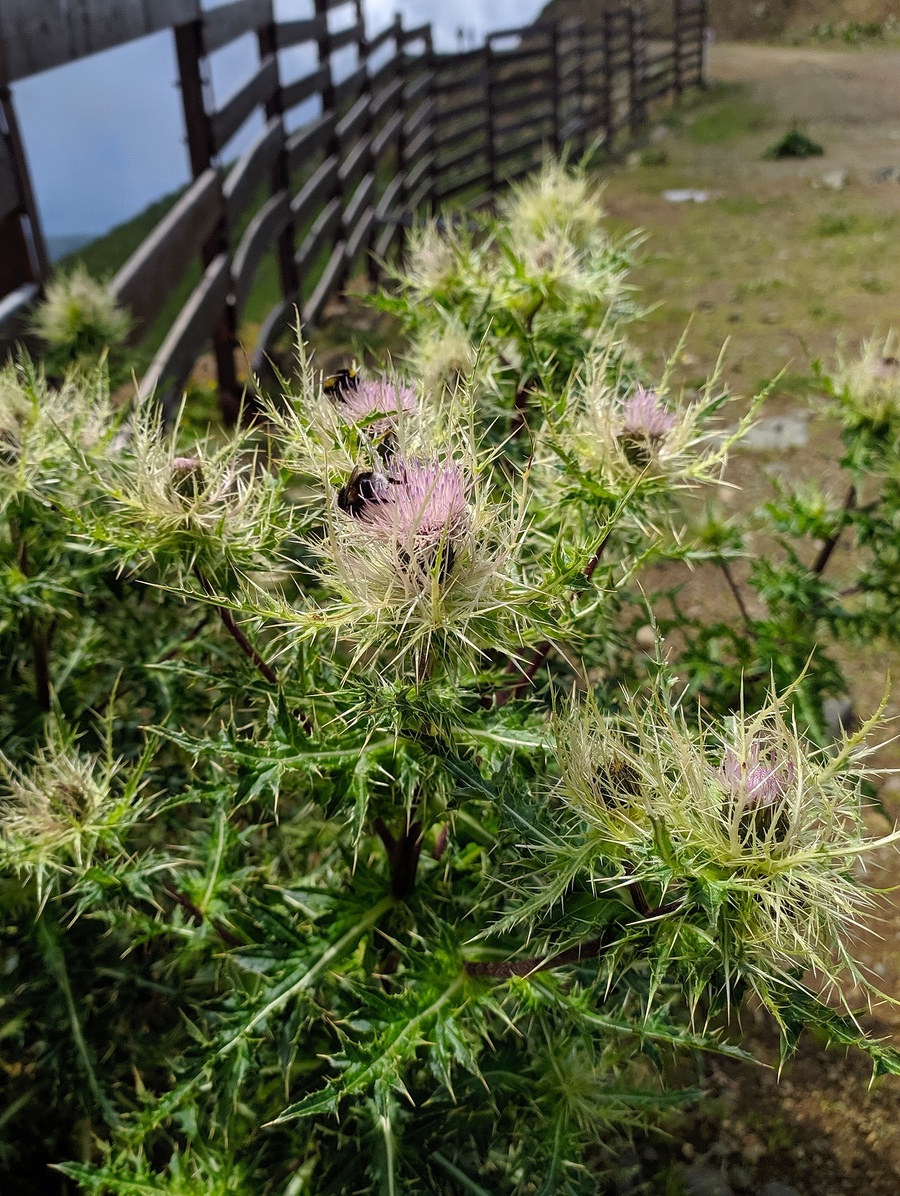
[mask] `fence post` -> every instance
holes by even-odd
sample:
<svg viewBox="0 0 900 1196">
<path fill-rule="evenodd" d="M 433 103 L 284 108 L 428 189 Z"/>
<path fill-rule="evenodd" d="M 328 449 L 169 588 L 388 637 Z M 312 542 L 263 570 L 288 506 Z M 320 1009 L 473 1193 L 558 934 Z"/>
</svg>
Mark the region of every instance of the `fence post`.
<svg viewBox="0 0 900 1196">
<path fill-rule="evenodd" d="M 374 177 L 375 166 L 371 148 L 372 128 L 371 102 L 373 97 L 368 59 L 368 40 L 366 34 L 364 13 L 361 0 L 355 0 L 354 9 L 360 32 L 356 40 L 357 54 L 357 68 L 365 66 L 365 78 L 358 97 L 351 102 L 355 104 L 365 97 L 367 100 L 366 113 L 358 133 L 358 139 L 368 138 L 368 145 L 360 162 L 362 176 L 356 186 L 362 185 L 368 172 L 373 174 L 371 204 L 376 203 Z M 366 270 L 369 277 L 374 277 L 370 268 L 373 264 L 369 255 L 374 227 L 374 219 L 367 235 L 358 245 L 354 261 L 345 255 L 345 264 L 342 273 L 345 278 L 349 275 L 356 260 L 361 252 L 366 263 Z M 348 228 L 342 216 L 341 235 L 348 247 L 353 230 Z M 366 217 L 365 209 L 357 213 L 358 222 Z M 344 195 L 345 202 L 350 196 Z"/>
<path fill-rule="evenodd" d="M 405 127 L 405 121 L 401 121 L 398 129 L 395 154 L 396 169 L 400 180 L 394 202 L 394 212 L 398 221 L 397 230 L 398 236 L 402 225 L 398 222 L 404 218 L 408 196 L 408 189 L 406 183 L 406 173 L 407 138 Z M 395 46 L 398 59 L 397 77 L 401 84 L 399 96 L 401 109 L 404 103 L 404 95 L 409 79 L 405 33 L 403 29 L 401 16 L 398 12 L 396 17 L 397 29 Z M 392 219 L 392 213 L 388 210 L 385 214 L 387 219 Z"/>
<path fill-rule="evenodd" d="M 585 22 L 579 18 L 572 26 L 573 42 L 572 46 L 575 63 L 574 78 L 574 133 L 572 139 L 573 148 L 582 156 L 585 152 L 587 136 L 586 75 L 586 55 Z"/>
<path fill-rule="evenodd" d="M 277 54 L 277 27 L 274 19 L 257 31 L 260 59 L 273 55 L 276 63 L 276 86 L 272 96 L 266 103 L 265 110 L 267 121 L 277 117 L 281 127 L 281 144 L 278 155 L 272 166 L 270 175 L 272 195 L 284 190 L 290 198 L 290 176 L 283 120 L 284 107 L 280 67 Z M 296 230 L 292 217 L 276 241 L 276 251 L 282 296 L 287 301 L 296 296 L 299 289 L 299 278 L 294 257 L 296 245 Z"/>
<path fill-rule="evenodd" d="M 327 24 L 329 11 L 334 5 L 327 0 L 314 0 L 315 15 L 322 18 L 323 27 L 316 40 L 317 48 L 317 59 L 320 67 L 326 68 L 326 77 L 320 93 L 323 113 L 331 112 L 334 117 L 331 134 L 324 148 L 326 158 L 333 156 L 340 164 L 341 154 L 340 139 L 336 130 L 337 114 L 335 87 L 331 62 L 331 48 L 332 36 Z M 342 184 L 339 177 L 335 174 L 334 183 L 323 198 L 323 205 L 336 198 L 342 198 L 341 193 Z M 333 250 L 337 240 L 332 236 L 331 249 Z"/>
<path fill-rule="evenodd" d="M 615 135 L 615 118 L 613 84 L 613 61 L 614 13 L 606 9 L 603 14 L 602 24 L 603 58 L 602 101 L 604 128 L 604 147 L 607 153 L 612 153 Z"/>
<path fill-rule="evenodd" d="M 700 36 L 701 40 L 697 84 L 700 88 L 706 88 L 708 84 L 707 63 L 708 46 L 707 37 L 707 30 L 709 19 L 709 7 L 708 0 L 701 0 L 700 7 Z"/>
<path fill-rule="evenodd" d="M 490 191 L 495 193 L 498 183 L 498 178 L 496 144 L 497 134 L 494 107 L 493 68 L 493 51 L 491 34 L 485 39 L 484 55 L 485 89 L 485 106 L 487 129 L 487 144 L 488 180 Z"/>
<path fill-rule="evenodd" d="M 202 19 L 175 27 L 176 54 L 192 176 L 196 179 L 213 164 L 215 146 L 212 125 L 206 102 L 203 69 L 205 54 Z M 237 345 L 236 313 L 233 297 L 230 293 L 213 334 L 214 351 L 219 389 L 219 402 L 221 414 L 226 422 L 235 423 L 240 412 L 241 396 L 235 365 L 235 352 Z M 221 216 L 216 228 L 202 249 L 201 256 L 205 267 L 223 252 L 230 258 L 227 222 L 223 200 L 221 207 Z"/>
<path fill-rule="evenodd" d="M 433 156 L 428 172 L 429 184 L 427 196 L 429 215 L 433 214 L 437 203 L 438 186 L 436 144 L 437 104 L 436 77 L 436 63 L 432 31 L 430 23 L 424 37 L 425 48 L 423 54 L 425 70 L 431 73 L 431 81 L 429 89 L 423 99 L 423 103 L 431 102 L 432 108 L 430 119 L 430 135 L 427 140 L 424 152 Z"/>
<path fill-rule="evenodd" d="M 561 109 L 561 71 L 559 25 L 554 21 L 549 32 L 551 67 L 551 97 L 553 117 L 552 134 L 552 143 L 555 156 L 559 156 L 563 143 L 561 125 L 562 116 Z"/>
<path fill-rule="evenodd" d="M 49 259 L 32 188 L 23 144 L 9 88 L 0 84 L 0 144 L 5 141 L 20 203 L 19 209 L 12 212 L 0 224 L 0 245 L 3 249 L 0 264 L 0 298 L 28 282 L 42 284 L 49 274 Z M 28 230 L 23 224 L 23 216 L 27 220 Z"/>
<path fill-rule="evenodd" d="M 646 113 L 644 97 L 645 85 L 645 56 L 646 48 L 644 18 L 643 8 L 630 7 L 627 11 L 628 17 L 629 57 L 629 101 L 631 130 L 636 136 L 644 122 Z"/>
<path fill-rule="evenodd" d="M 684 16 L 682 0 L 674 0 L 673 62 L 673 90 L 676 101 L 682 97 L 684 90 L 682 43 Z"/>
</svg>

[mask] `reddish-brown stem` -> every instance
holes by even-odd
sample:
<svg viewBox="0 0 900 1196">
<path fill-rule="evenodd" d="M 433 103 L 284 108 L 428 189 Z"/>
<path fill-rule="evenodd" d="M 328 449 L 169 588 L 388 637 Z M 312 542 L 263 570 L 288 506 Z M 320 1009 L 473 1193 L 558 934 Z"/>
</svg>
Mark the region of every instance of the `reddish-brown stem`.
<svg viewBox="0 0 900 1196">
<path fill-rule="evenodd" d="M 548 957 L 534 957 L 518 960 L 496 961 L 466 961 L 463 968 L 468 975 L 493 979 L 508 979 L 515 976 L 525 976 L 598 956 L 609 944 L 611 931 L 607 930 L 604 934 Z M 643 920 L 662 916 L 676 909 L 679 903 L 673 902 L 655 909 L 650 907 L 640 882 L 634 881 L 624 887 L 630 894 L 636 910 Z"/>
<path fill-rule="evenodd" d="M 727 560 L 720 560 L 718 564 L 738 607 L 747 631 L 753 632 L 752 620 L 741 593 Z"/>
<path fill-rule="evenodd" d="M 242 651 L 252 662 L 267 682 L 274 686 L 279 684 L 277 675 L 251 643 L 235 620 L 231 612 L 225 607 L 214 602 L 214 606 L 224 626 Z M 207 597 L 214 598 L 214 589 L 202 570 L 197 567 L 195 573 Z"/>
<path fill-rule="evenodd" d="M 842 518 L 835 531 L 823 544 L 812 566 L 812 571 L 817 575 L 822 575 L 839 541 L 846 524 L 846 516 L 855 506 L 857 498 L 857 492 L 855 484 L 851 483 L 841 508 Z"/>
<path fill-rule="evenodd" d="M 548 656 L 552 645 L 549 640 L 545 640 L 536 647 L 531 660 L 526 668 L 522 673 L 508 688 L 498 692 L 495 700 L 498 707 L 504 706 L 508 701 L 517 696 L 525 687 L 531 683 Z M 607 532 L 582 573 L 586 581 L 591 580 L 601 560 L 611 535 Z"/>
<path fill-rule="evenodd" d="M 524 976 L 597 956 L 609 943 L 607 934 L 592 939 L 549 957 L 533 957 L 520 960 L 496 961 L 465 961 L 464 971 L 471 976 L 495 979 L 506 979 L 516 976 Z"/>
<path fill-rule="evenodd" d="M 208 623 L 210 616 L 208 611 L 194 628 L 178 641 L 178 643 L 161 657 L 159 659 L 158 663 L 162 663 L 167 662 L 177 656 L 183 647 L 194 640 Z"/>
<path fill-rule="evenodd" d="M 373 826 L 384 845 L 387 853 L 390 870 L 392 895 L 401 900 L 407 899 L 414 890 L 424 831 L 422 821 L 416 820 L 407 822 L 399 836 L 395 838 L 382 819 L 378 817 Z"/>
<path fill-rule="evenodd" d="M 203 911 L 185 894 L 178 890 L 166 888 L 166 892 L 170 898 L 183 908 L 194 923 L 199 926 L 206 921 Z M 219 921 L 213 921 L 212 925 L 226 946 L 236 947 L 241 945 L 241 940 Z"/>
</svg>

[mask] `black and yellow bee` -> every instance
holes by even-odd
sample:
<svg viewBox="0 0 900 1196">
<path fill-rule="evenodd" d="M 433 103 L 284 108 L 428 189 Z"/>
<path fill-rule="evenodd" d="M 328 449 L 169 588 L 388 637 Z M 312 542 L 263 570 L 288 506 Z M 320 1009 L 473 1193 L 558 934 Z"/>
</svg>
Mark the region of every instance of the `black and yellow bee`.
<svg viewBox="0 0 900 1196">
<path fill-rule="evenodd" d="M 350 391 L 357 389 L 359 382 L 359 371 L 353 367 L 341 369 L 323 379 L 322 388 L 325 395 L 333 401 L 338 402 Z"/>
<path fill-rule="evenodd" d="M 346 483 L 338 490 L 337 503 L 340 509 L 355 518 L 361 517 L 367 505 L 384 501 L 384 485 L 395 480 L 374 471 L 358 467 L 352 471 Z"/>
<path fill-rule="evenodd" d="M 638 797 L 642 790 L 641 778 L 635 767 L 627 759 L 616 756 L 597 768 L 596 777 L 599 796 L 606 805 L 617 805 L 631 797 Z"/>
</svg>

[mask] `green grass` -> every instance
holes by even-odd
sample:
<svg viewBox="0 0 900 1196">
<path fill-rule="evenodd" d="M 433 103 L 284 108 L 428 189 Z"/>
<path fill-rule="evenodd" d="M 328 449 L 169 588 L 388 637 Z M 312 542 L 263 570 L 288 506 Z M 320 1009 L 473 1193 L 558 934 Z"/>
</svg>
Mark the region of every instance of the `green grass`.
<svg viewBox="0 0 900 1196">
<path fill-rule="evenodd" d="M 765 127 L 769 114 L 767 106 L 752 99 L 746 89 L 738 85 L 717 84 L 712 87 L 709 94 L 709 106 L 700 111 L 688 128 L 689 136 L 697 145 L 715 145 L 734 141 Z"/>
</svg>

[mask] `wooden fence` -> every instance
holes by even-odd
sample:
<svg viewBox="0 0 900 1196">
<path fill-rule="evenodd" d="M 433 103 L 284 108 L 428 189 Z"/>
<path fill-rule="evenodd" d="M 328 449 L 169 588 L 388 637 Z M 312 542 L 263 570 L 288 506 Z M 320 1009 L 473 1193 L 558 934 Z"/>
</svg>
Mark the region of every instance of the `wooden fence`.
<svg viewBox="0 0 900 1196">
<path fill-rule="evenodd" d="M 675 0 L 672 29 L 667 37 L 647 36 L 642 9 L 629 7 L 604 12 L 592 23 L 539 24 L 490 34 L 482 48 L 451 56 L 434 53 L 430 25 L 405 30 L 399 18 L 374 36 L 367 35 L 361 0 L 314 0 L 307 19 L 276 22 L 272 0 L 238 0 L 204 11 L 197 0 L 42 0 L 40 21 L 30 0 L 5 0 L 0 13 L 0 296 L 0 337 L 15 337 L 49 270 L 8 84 L 28 74 L 168 27 L 175 40 L 192 184 L 109 283 L 112 293 L 132 313 L 137 341 L 154 325 L 200 256 L 201 275 L 168 330 L 140 385 L 145 392 L 156 391 L 164 401 L 177 394 L 202 352 L 214 351 L 223 413 L 235 417 L 243 388 L 238 376 L 238 327 L 262 259 L 275 252 L 281 297 L 262 326 L 251 360 L 257 369 L 299 310 L 303 323 L 314 324 L 351 273 L 366 263 L 371 274 L 392 253 L 415 214 L 452 199 L 481 202 L 505 183 L 535 168 L 546 151 L 579 153 L 594 143 L 610 152 L 622 131 L 637 132 L 653 102 L 702 83 L 706 0 Z M 250 33 L 259 49 L 254 71 L 222 104 L 209 103 L 208 56 Z M 260 110 L 265 126 L 236 161 L 228 162 L 228 144 Z M 305 45 L 315 67 L 297 79 L 284 79 L 284 51 Z M 294 132 L 286 132 L 285 117 L 302 104 L 319 110 Z M 351 48 L 354 62 L 348 73 L 336 78 L 333 55 Z M 335 30 L 335 12 L 346 18 Z"/>
</svg>

